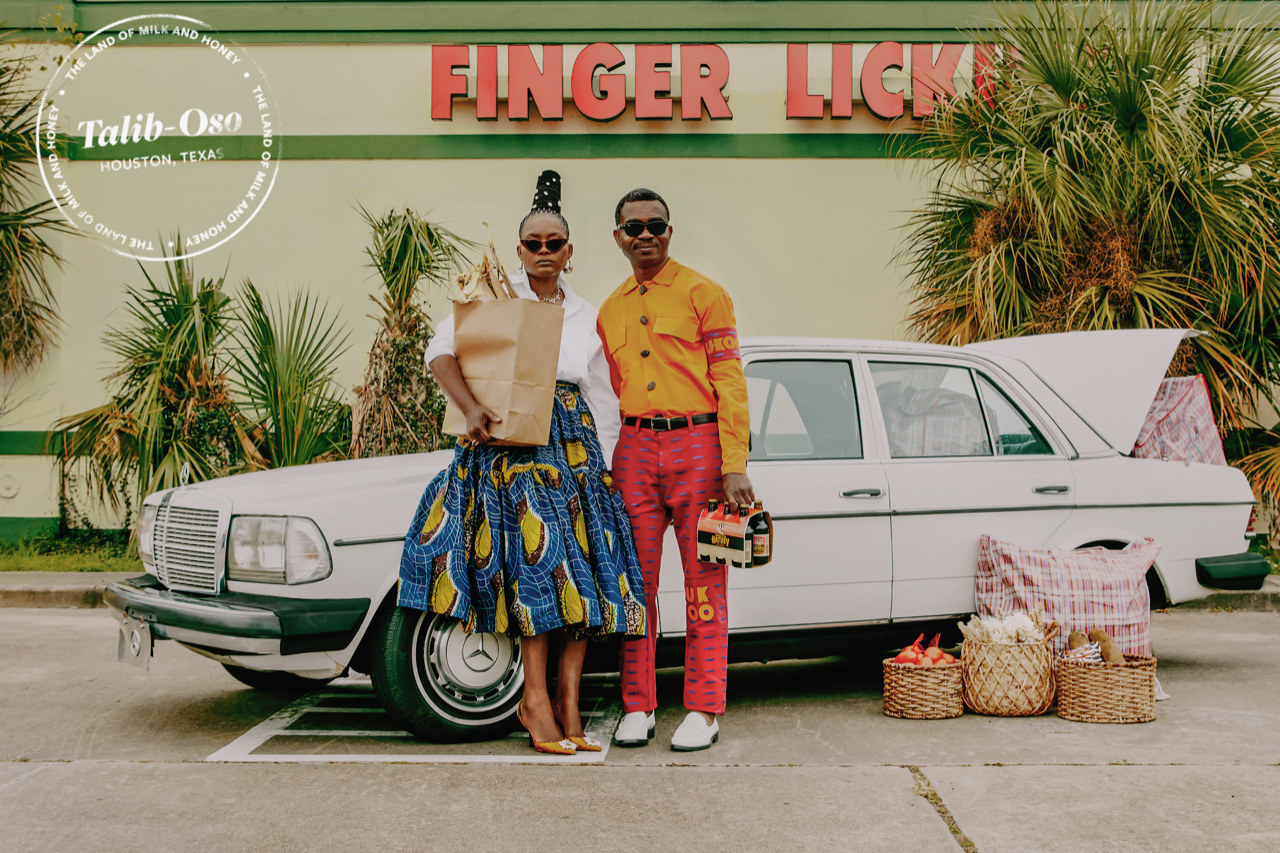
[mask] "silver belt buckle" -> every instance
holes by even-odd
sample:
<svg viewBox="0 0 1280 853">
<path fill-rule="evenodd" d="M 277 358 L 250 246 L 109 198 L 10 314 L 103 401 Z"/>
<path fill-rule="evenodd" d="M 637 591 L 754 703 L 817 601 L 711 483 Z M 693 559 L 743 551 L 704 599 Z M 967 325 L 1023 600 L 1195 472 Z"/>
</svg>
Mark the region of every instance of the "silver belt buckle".
<svg viewBox="0 0 1280 853">
<path fill-rule="evenodd" d="M 664 416 L 658 416 L 650 419 L 651 428 L 656 431 L 666 431 L 670 430 L 670 421 L 671 419 Z"/>
</svg>

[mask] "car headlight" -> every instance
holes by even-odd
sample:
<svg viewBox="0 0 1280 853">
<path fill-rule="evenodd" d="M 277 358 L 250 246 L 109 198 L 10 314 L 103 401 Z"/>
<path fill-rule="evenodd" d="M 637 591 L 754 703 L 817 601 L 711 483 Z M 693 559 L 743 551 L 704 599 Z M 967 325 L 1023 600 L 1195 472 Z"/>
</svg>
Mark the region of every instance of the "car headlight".
<svg viewBox="0 0 1280 853">
<path fill-rule="evenodd" d="M 156 506 L 143 504 L 136 522 L 135 530 L 138 552 L 144 566 L 148 573 L 154 573 L 153 543 L 154 539 L 154 525 L 156 513 Z"/>
<path fill-rule="evenodd" d="M 317 525 L 309 519 L 297 517 L 267 516 L 239 516 L 232 519 L 228 539 L 227 557 L 228 579 L 240 581 L 297 584 L 323 579 L 331 573 L 331 562 L 327 544 Z"/>
</svg>

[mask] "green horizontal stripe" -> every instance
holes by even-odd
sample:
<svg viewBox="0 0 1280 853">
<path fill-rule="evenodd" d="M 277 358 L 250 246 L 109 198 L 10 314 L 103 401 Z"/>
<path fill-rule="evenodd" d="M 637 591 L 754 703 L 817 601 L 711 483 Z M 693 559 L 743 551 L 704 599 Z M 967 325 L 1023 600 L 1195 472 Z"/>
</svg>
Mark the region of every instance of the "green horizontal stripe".
<svg viewBox="0 0 1280 853">
<path fill-rule="evenodd" d="M 564 134 L 542 133 L 536 134 L 493 133 L 446 135 L 318 135 L 278 137 L 274 151 L 284 160 L 539 159 L 552 157 L 577 159 L 620 158 L 883 158 L 913 156 L 914 140 L 893 134 L 758 134 L 692 133 L 667 135 L 632 133 Z M 178 163 L 177 151 L 220 147 L 226 160 L 257 160 L 262 149 L 259 137 L 240 137 L 162 138 L 151 143 L 129 143 L 106 148 L 85 149 L 76 144 L 70 146 L 70 159 L 87 161 L 126 160 L 135 157 L 168 154 Z"/>
<path fill-rule="evenodd" d="M 602 42 L 622 45 L 633 44 L 706 44 L 869 43 L 896 41 L 907 43 L 934 43 L 967 41 L 970 28 L 952 29 L 929 28 L 918 30 L 896 29 L 840 30 L 790 30 L 784 31 L 738 30 L 686 32 L 678 31 L 655 32 L 636 30 L 567 32 L 563 30 L 501 31 L 476 30 L 408 32 L 404 31 L 273 32 L 220 32 L 228 42 L 246 45 L 329 44 L 563 44 L 572 45 Z M 158 36 L 148 38 L 147 45 L 192 44 L 189 40 Z M 33 30 L 22 33 L 25 40 L 38 41 L 46 40 Z"/>
<path fill-rule="evenodd" d="M 58 532 L 59 526 L 59 519 L 55 517 L 0 517 L 0 541 L 9 542 L 15 542 L 33 538 L 52 536 Z"/>
<path fill-rule="evenodd" d="M 20 431 L 9 430 L 0 432 L 0 456 L 26 456 L 55 455 L 60 452 L 62 444 L 60 434 L 55 432 L 35 431 Z"/>
<path fill-rule="evenodd" d="M 738 0 L 634 0 L 537 2 L 530 0 L 368 2 L 325 2 L 78 2 L 73 5 L 79 30 L 88 33 L 127 17 L 151 13 L 169 13 L 201 19 L 227 37 L 248 43 L 325 41 L 382 42 L 454 41 L 575 43 L 600 41 L 779 42 L 808 39 L 893 37 L 904 32 L 929 31 L 947 36 L 990 20 L 993 4 L 971 0 L 924 0 L 915 3 L 819 0 L 815 2 Z"/>
<path fill-rule="evenodd" d="M 553 3 L 530 0 L 404 0 L 400 2 L 337 2 L 333 0 L 295 0 L 291 2 L 237 2 L 233 0 L 154 2 L 123 2 L 111 0 L 0 0 L 0 21 L 27 40 L 54 40 L 59 34 L 36 28 L 49 26 L 58 9 L 64 22 L 74 21 L 81 33 L 90 33 L 124 18 L 146 14 L 176 14 L 205 21 L 226 39 L 246 43 L 527 43 L 654 42 L 771 43 L 841 41 L 947 41 L 991 22 L 997 4 L 975 0 L 918 0 L 914 2 L 888 2 L 884 0 L 771 0 L 654 0 L 562 0 Z M 1238 2 L 1221 10 L 1229 21 L 1266 15 L 1272 3 Z M 149 44 L 190 42 L 155 38 Z M 1012 7 L 1032 4 L 1009 2 Z"/>
</svg>

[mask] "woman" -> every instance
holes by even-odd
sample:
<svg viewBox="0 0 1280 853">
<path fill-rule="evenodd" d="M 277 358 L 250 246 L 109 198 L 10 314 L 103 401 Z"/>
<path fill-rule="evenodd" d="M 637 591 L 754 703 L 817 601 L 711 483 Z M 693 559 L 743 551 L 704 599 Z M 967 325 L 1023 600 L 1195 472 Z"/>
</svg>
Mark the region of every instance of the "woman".
<svg viewBox="0 0 1280 853">
<path fill-rule="evenodd" d="M 609 469 L 620 428 L 618 406 L 596 328 L 596 309 L 571 291 L 564 276 L 573 252 L 567 222 L 560 212 L 560 179 L 548 170 L 539 179 L 532 209 L 522 222 L 517 253 L 523 267 L 511 280 L 519 297 L 562 306 L 565 313 L 549 444 L 536 449 L 488 446 L 489 428 L 498 418 L 472 396 L 453 351 L 453 320 L 444 320 L 424 356 L 440 386 L 466 416 L 467 435 L 456 450 L 452 465 L 428 484 L 406 540 L 400 574 L 399 605 L 458 617 L 470 632 L 506 631 L 520 636 L 525 687 L 517 714 L 537 751 L 559 754 L 601 750 L 599 742 L 585 735 L 577 705 L 587 636 L 644 636 L 643 583 L 625 507 L 613 490 Z M 554 702 L 548 689 L 548 671 L 553 665 L 557 676 Z M 561 652 L 554 664 L 553 636 Z"/>
</svg>

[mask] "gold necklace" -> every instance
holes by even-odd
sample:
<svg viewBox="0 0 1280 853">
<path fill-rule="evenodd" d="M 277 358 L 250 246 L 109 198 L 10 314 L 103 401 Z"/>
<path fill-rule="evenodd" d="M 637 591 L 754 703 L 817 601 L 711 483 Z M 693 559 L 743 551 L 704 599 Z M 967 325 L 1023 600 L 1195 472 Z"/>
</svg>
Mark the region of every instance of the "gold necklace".
<svg viewBox="0 0 1280 853">
<path fill-rule="evenodd" d="M 555 296 L 548 298 L 535 293 L 540 301 L 547 304 L 558 305 L 562 303 L 564 296 L 564 292 L 562 288 L 558 288 Z"/>
</svg>

